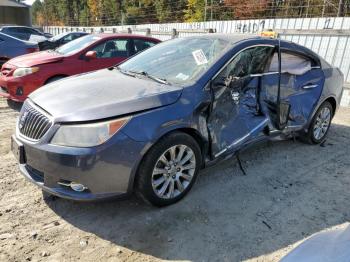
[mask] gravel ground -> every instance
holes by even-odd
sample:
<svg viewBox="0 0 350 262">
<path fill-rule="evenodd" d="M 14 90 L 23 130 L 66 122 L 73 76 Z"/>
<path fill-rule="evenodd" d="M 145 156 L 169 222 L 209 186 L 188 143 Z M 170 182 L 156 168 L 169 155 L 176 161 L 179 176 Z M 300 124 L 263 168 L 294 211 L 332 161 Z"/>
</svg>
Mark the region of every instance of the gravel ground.
<svg viewBox="0 0 350 262">
<path fill-rule="evenodd" d="M 272 142 L 264 143 L 243 153 L 241 157 L 248 176 L 243 176 L 234 158 L 202 172 L 196 184 L 190 193 L 184 200 L 173 206 L 161 209 L 147 206 L 133 198 L 127 200 L 96 203 L 76 203 L 60 199 L 43 201 L 41 190 L 25 180 L 19 173 L 16 162 L 10 151 L 10 136 L 14 131 L 15 119 L 18 113 L 7 107 L 6 100 L 0 99 L 0 261 L 76 261 L 80 259 L 84 261 L 140 261 L 176 260 L 197 261 L 277 261 L 301 241 L 314 233 L 334 227 L 344 227 L 350 219 L 350 196 L 349 192 L 350 180 L 350 149 L 349 145 L 350 133 L 350 108 L 341 108 L 335 118 L 327 140 L 324 146 L 311 146 L 291 141 Z"/>
</svg>

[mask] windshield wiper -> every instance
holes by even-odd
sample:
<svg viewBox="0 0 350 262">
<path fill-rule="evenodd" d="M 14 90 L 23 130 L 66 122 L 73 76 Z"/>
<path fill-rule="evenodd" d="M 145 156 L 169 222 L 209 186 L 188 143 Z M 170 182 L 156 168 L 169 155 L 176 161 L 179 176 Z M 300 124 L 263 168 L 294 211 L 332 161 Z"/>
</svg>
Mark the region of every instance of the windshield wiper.
<svg viewBox="0 0 350 262">
<path fill-rule="evenodd" d="M 107 69 L 111 70 L 116 69 L 123 74 L 133 77 L 136 77 L 134 73 L 130 71 L 120 69 L 119 66 L 113 66 Z"/>
<path fill-rule="evenodd" d="M 169 82 L 165 79 L 159 78 L 155 76 L 151 75 L 144 71 L 140 71 L 124 70 L 122 69 L 118 66 L 113 66 L 109 68 L 110 70 L 115 69 L 116 69 L 122 73 L 129 76 L 136 77 L 136 75 L 141 75 L 153 80 L 160 83 L 164 84 L 169 85 Z"/>
<path fill-rule="evenodd" d="M 160 83 L 168 85 L 170 83 L 165 79 L 161 78 L 151 75 L 144 71 L 128 71 L 131 73 L 144 76 L 157 82 Z"/>
</svg>

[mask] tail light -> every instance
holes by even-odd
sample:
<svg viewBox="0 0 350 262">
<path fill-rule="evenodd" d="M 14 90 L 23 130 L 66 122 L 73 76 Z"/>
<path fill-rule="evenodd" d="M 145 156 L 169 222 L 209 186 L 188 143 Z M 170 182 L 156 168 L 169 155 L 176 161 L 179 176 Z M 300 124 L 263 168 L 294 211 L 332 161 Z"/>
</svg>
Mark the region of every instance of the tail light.
<svg viewBox="0 0 350 262">
<path fill-rule="evenodd" d="M 29 48 L 25 49 L 27 50 L 27 54 L 28 53 L 38 52 L 39 50 L 39 48 L 37 47 L 33 48 Z"/>
</svg>

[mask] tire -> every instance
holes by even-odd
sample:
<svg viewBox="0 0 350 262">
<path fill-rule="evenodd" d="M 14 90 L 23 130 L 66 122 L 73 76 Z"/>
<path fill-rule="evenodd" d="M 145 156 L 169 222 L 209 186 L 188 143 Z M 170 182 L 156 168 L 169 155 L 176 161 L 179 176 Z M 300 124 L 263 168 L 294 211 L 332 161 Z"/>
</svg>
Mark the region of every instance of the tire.
<svg viewBox="0 0 350 262">
<path fill-rule="evenodd" d="M 59 80 L 65 78 L 65 76 L 56 76 L 51 78 L 50 78 L 44 83 L 46 84 L 50 84 L 51 83 Z"/>
<path fill-rule="evenodd" d="M 159 207 L 174 204 L 185 196 L 191 189 L 198 175 L 202 160 L 201 151 L 199 146 L 195 140 L 190 135 L 180 132 L 174 132 L 160 139 L 147 153 L 139 166 L 136 181 L 136 193 L 146 202 Z"/>
<path fill-rule="evenodd" d="M 8 99 L 7 98 L 7 103 L 8 107 L 14 110 L 19 112 L 21 109 L 23 104 L 22 102 L 18 102 Z"/>
<path fill-rule="evenodd" d="M 315 114 L 313 118 L 309 127 L 308 132 L 301 135 L 301 140 L 309 144 L 318 144 L 322 143 L 325 139 L 328 133 L 330 127 L 334 112 L 332 105 L 327 101 L 326 100 L 319 108 Z M 316 130 L 323 130 L 319 132 L 319 136 Z M 327 112 L 330 114 L 326 117 L 325 117 Z M 323 128 L 319 129 L 321 125 L 325 128 Z M 324 113 L 323 117 L 320 115 Z"/>
</svg>

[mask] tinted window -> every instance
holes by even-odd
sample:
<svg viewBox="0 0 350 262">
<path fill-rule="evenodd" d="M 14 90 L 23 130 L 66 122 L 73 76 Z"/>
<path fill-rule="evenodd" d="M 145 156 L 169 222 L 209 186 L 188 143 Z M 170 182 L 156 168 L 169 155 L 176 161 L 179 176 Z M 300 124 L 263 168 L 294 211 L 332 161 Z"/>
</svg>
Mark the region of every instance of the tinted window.
<svg viewBox="0 0 350 262">
<path fill-rule="evenodd" d="M 67 36 L 63 37 L 62 41 L 65 42 L 69 42 L 73 40 L 74 39 L 73 35 L 74 36 L 73 34 L 68 34 L 70 35 L 65 35 Z"/>
<path fill-rule="evenodd" d="M 107 58 L 124 57 L 128 57 L 130 54 L 129 50 L 130 48 L 130 40 L 124 39 L 113 39 L 102 43 L 90 50 L 95 51 L 96 51 L 97 55 L 97 58 Z"/>
<path fill-rule="evenodd" d="M 16 28 L 16 32 L 26 34 L 33 34 L 35 33 L 31 30 L 27 28 Z"/>
<path fill-rule="evenodd" d="M 140 39 L 134 39 L 135 53 L 137 53 L 149 48 L 155 45 L 156 43 Z"/>
<path fill-rule="evenodd" d="M 295 75 L 301 75 L 311 70 L 311 62 L 308 58 L 287 52 L 282 52 L 281 59 L 281 72 L 283 73 L 287 73 Z M 278 67 L 278 54 L 277 51 L 274 55 L 270 65 L 269 70 L 271 72 L 278 72 L 279 68 Z"/>
<path fill-rule="evenodd" d="M 22 28 L 23 32 L 26 33 L 36 35 L 43 35 L 41 33 L 36 30 L 29 28 Z"/>
</svg>

